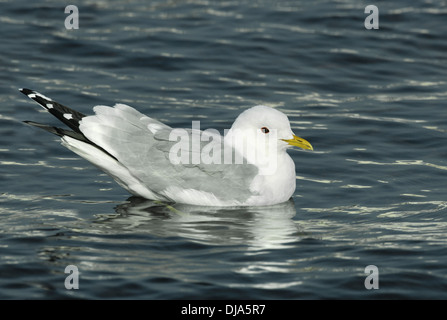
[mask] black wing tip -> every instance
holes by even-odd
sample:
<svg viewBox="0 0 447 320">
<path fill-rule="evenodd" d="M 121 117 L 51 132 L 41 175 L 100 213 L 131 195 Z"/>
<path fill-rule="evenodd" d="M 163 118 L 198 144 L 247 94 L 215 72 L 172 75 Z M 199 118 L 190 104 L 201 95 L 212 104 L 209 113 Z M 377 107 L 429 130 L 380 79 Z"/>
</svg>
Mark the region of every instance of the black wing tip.
<svg viewBox="0 0 447 320">
<path fill-rule="evenodd" d="M 53 102 L 54 101 L 50 98 L 34 90 L 29 89 L 25 88 L 20 88 L 19 91 L 27 96 L 31 99 L 42 105 L 44 108 L 45 106 L 44 104 L 49 102 Z"/>
<path fill-rule="evenodd" d="M 33 91 L 35 90 L 33 90 L 26 88 L 19 88 L 19 91 L 26 95 L 28 95 L 35 92 Z"/>
<path fill-rule="evenodd" d="M 87 139 L 84 135 L 79 129 L 79 120 L 85 116 L 85 115 L 62 105 L 58 103 L 51 100 L 47 100 L 53 103 L 64 110 L 57 111 L 52 108 L 44 107 L 51 113 L 64 123 L 75 131 L 71 131 L 27 120 L 23 121 L 25 124 L 37 127 L 59 136 L 61 137 L 68 136 L 75 139 L 92 145 L 102 151 L 118 162 L 117 158 L 101 147 Z M 39 96 L 37 97 L 43 99 L 43 96 L 37 92 L 33 90 L 25 88 L 20 88 L 19 91 L 26 95 L 37 102 L 42 105 L 40 101 L 36 100 L 35 96 L 30 97 L 29 95 L 33 94 Z M 69 120 L 63 116 L 66 112 L 77 117 L 79 119 Z"/>
<path fill-rule="evenodd" d="M 44 124 L 38 123 L 33 121 L 25 120 L 26 121 L 21 121 L 24 123 L 28 125 L 34 126 L 37 127 L 49 126 Z"/>
<path fill-rule="evenodd" d="M 79 130 L 80 121 L 85 115 L 77 111 L 65 106 L 38 92 L 30 89 L 22 88 L 18 90 L 29 98 L 33 100 L 39 104 L 43 108 L 54 116 L 70 128 L 76 132 L 81 133 L 80 128 Z M 27 124 L 32 124 L 31 122 Z"/>
</svg>

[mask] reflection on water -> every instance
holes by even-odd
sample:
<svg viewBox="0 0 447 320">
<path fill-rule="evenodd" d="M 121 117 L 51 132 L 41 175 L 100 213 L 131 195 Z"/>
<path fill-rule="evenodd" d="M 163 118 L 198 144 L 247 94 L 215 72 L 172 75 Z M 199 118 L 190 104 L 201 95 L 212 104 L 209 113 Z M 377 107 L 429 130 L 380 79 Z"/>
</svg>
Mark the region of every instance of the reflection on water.
<svg viewBox="0 0 447 320">
<path fill-rule="evenodd" d="M 91 219 L 78 220 L 66 224 L 66 232 L 48 236 L 38 250 L 39 258 L 61 275 L 66 265 L 71 264 L 76 265 L 81 273 L 81 284 L 89 289 L 80 290 L 73 296 L 80 297 L 103 297 L 110 294 L 110 285 L 115 288 L 114 297 L 124 297 L 127 289 L 138 296 L 179 298 L 185 296 L 176 290 L 166 288 L 168 284 L 181 286 L 196 282 L 208 284 L 209 288 L 220 288 L 284 289 L 300 284 L 301 280 L 294 280 L 294 274 L 299 256 L 289 256 L 281 258 L 284 250 L 296 253 L 302 239 L 309 236 L 302 231 L 295 220 L 296 210 L 293 199 L 281 204 L 265 207 L 211 207 L 169 204 L 132 197 L 123 203 L 117 206 L 114 214 L 97 214 Z M 277 272 L 283 276 L 271 278 Z M 249 280 L 254 276 L 258 277 L 258 281 Z M 74 294 L 66 292 L 62 294 Z"/>
<path fill-rule="evenodd" d="M 232 208 L 220 207 L 193 206 L 181 204 L 167 204 L 135 197 L 131 197 L 127 203 L 116 206 L 116 216 L 110 215 L 99 217 L 98 223 L 113 229 L 132 230 L 136 232 L 144 231 L 159 237 L 182 237 L 200 243 L 210 245 L 235 245 L 243 243 L 248 245 L 249 250 L 278 249 L 286 247 L 288 243 L 296 242 L 302 233 L 293 219 L 296 213 L 293 199 L 283 203 L 272 206 L 256 207 L 236 207 Z"/>
</svg>

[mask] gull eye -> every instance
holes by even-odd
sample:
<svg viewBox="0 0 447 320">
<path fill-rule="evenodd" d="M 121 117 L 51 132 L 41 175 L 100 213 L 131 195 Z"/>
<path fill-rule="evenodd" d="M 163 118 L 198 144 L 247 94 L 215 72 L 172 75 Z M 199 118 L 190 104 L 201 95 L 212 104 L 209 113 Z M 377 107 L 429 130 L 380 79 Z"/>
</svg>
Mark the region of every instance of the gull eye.
<svg viewBox="0 0 447 320">
<path fill-rule="evenodd" d="M 269 129 L 267 127 L 263 127 L 262 126 L 261 131 L 265 134 L 269 133 Z"/>
</svg>

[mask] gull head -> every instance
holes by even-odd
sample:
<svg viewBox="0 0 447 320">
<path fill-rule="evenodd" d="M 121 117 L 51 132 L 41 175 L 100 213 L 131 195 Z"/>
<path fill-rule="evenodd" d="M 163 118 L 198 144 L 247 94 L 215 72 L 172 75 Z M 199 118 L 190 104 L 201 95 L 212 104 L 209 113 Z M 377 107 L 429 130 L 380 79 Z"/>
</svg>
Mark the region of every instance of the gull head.
<svg viewBox="0 0 447 320">
<path fill-rule="evenodd" d="M 288 117 L 280 111 L 270 107 L 259 105 L 246 110 L 239 115 L 228 132 L 225 137 L 226 141 L 232 140 L 232 143 L 235 148 L 254 163 L 259 162 L 259 157 L 266 158 L 276 157 L 279 154 L 285 153 L 286 149 L 293 146 L 309 150 L 313 150 L 312 145 L 306 140 L 295 135 L 291 129 Z M 252 154 L 249 153 L 252 149 Z"/>
</svg>

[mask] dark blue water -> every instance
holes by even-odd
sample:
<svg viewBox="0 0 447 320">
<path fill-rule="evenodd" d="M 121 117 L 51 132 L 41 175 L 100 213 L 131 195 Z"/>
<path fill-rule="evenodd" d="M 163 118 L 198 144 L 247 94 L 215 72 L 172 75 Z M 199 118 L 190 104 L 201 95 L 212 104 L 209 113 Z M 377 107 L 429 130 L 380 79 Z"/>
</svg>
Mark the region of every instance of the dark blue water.
<svg viewBox="0 0 447 320">
<path fill-rule="evenodd" d="M 445 1 L 376 1 L 379 12 L 379 30 L 364 29 L 365 8 L 370 2 L 356 1 L 151 1 L 78 1 L 79 29 L 66 30 L 64 5 L 56 1 L 2 1 L 0 7 L 0 299 L 106 298 L 141 299 L 298 299 L 312 298 L 385 299 L 447 299 L 447 6 Z M 21 120 L 58 123 L 16 89 L 29 87 L 88 115 L 95 104 L 125 103 L 174 127 L 191 127 L 191 120 L 201 120 L 201 128 L 227 129 L 242 110 L 260 103 L 272 106 L 288 114 L 294 132 L 313 143 L 315 152 L 289 151 L 296 163 L 297 189 L 290 202 L 272 207 L 233 210 L 161 204 L 132 197 L 101 172 L 60 145 L 56 137 L 23 124 Z M 79 290 L 64 288 L 68 264 L 79 269 Z M 365 266 L 376 265 L 379 289 L 365 289 Z"/>
</svg>

